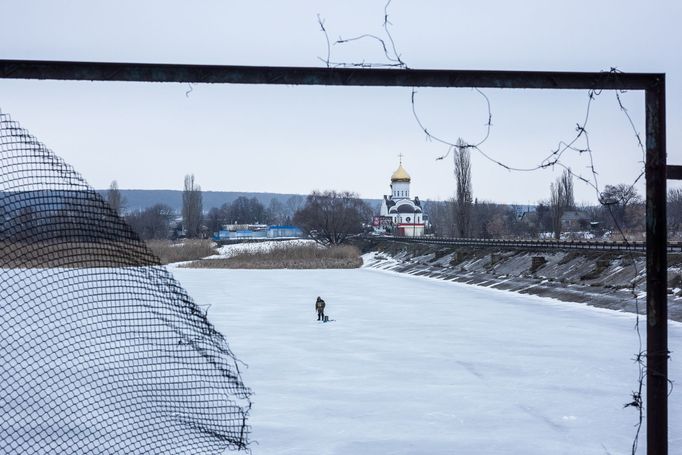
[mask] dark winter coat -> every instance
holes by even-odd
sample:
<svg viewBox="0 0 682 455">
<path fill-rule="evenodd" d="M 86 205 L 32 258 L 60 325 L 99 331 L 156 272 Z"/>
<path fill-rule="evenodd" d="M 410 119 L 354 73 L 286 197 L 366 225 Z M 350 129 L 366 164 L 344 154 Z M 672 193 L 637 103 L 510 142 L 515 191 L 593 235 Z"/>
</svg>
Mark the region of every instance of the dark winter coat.
<svg viewBox="0 0 682 455">
<path fill-rule="evenodd" d="M 324 310 L 326 303 L 325 305 L 325 301 L 320 298 L 318 298 L 315 304 L 315 309 L 319 312 Z"/>
</svg>

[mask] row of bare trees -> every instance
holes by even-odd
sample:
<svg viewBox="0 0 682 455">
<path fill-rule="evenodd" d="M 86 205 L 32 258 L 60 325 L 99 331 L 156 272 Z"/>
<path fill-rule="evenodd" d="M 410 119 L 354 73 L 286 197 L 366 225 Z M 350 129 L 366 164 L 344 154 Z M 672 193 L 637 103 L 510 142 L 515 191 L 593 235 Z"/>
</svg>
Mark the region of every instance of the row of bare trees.
<svg viewBox="0 0 682 455">
<path fill-rule="evenodd" d="M 275 198 L 271 199 L 267 207 L 254 197 L 250 198 L 241 196 L 230 203 L 226 203 L 219 207 L 214 207 L 209 210 L 204 220 L 209 232 L 217 232 L 223 225 L 230 224 L 263 224 L 286 225 L 291 224 L 293 215 L 301 206 L 303 198 L 299 196 L 292 196 L 283 202 Z"/>
<path fill-rule="evenodd" d="M 515 207 L 489 202 L 479 202 L 473 198 L 471 171 L 470 147 L 459 138 L 452 150 L 454 161 L 455 195 L 451 200 L 439 203 L 431 201 L 426 203 L 434 233 L 445 236 L 489 238 L 512 237 L 534 237 L 544 233 L 551 233 L 553 237 L 559 239 L 566 228 L 587 230 L 591 228 L 603 231 L 642 230 L 644 209 L 641 197 L 633 186 L 624 184 L 607 185 L 601 195 L 599 205 L 577 207 L 575 202 L 573 176 L 571 169 L 565 169 L 555 182 L 550 183 L 550 196 L 548 200 L 539 202 L 535 207 L 519 209 Z M 669 223 L 675 231 L 682 225 L 682 190 L 670 190 L 669 195 Z"/>
<path fill-rule="evenodd" d="M 136 232 L 144 239 L 164 239 L 170 237 L 173 226 L 174 213 L 172 208 L 164 204 L 156 204 L 146 209 L 125 214 L 125 219 Z M 197 184 L 194 174 L 185 175 L 182 199 L 182 226 L 185 236 L 192 238 L 198 237 L 202 234 L 203 220 L 203 207 L 201 187 Z M 110 206 L 118 215 L 123 216 L 123 210 L 126 204 L 116 181 L 112 181 L 107 193 L 106 198 Z"/>
<path fill-rule="evenodd" d="M 300 196 L 292 196 L 284 202 L 272 198 L 267 208 L 255 198 L 240 197 L 230 203 L 226 203 L 218 208 L 214 207 L 204 214 L 202 192 L 194 175 L 187 175 L 184 180 L 181 212 L 182 220 L 179 226 L 175 226 L 175 214 L 172 208 L 164 204 L 158 204 L 142 210 L 125 213 L 126 220 L 143 239 L 163 239 L 178 235 L 194 238 L 208 235 L 219 230 L 226 224 L 291 224 L 294 213 L 301 208 L 304 198 Z M 126 202 L 118 186 L 117 181 L 113 181 L 105 197 L 112 209 L 122 216 Z"/>
<path fill-rule="evenodd" d="M 134 212 L 126 215 L 125 218 L 128 223 L 141 238 L 146 240 L 151 239 L 165 239 L 171 236 L 172 223 L 174 216 L 173 210 L 168 206 L 164 204 L 157 204 L 144 210 Z"/>
<path fill-rule="evenodd" d="M 453 237 L 498 238 L 533 238 L 549 232 L 558 239 L 566 227 L 564 216 L 571 212 L 579 218 L 570 230 L 593 230 L 598 233 L 643 232 L 645 211 L 642 198 L 634 187 L 625 184 L 607 185 L 601 195 L 600 205 L 576 206 L 573 193 L 573 178 L 568 168 L 550 186 L 550 198 L 531 208 L 519 209 L 513 206 L 473 199 L 469 148 L 460 140 L 454 150 L 455 197 L 448 201 L 424 201 L 424 210 L 429 215 L 434 235 Z M 372 210 L 352 192 L 316 191 L 309 195 L 303 205 L 301 197 L 292 197 L 285 204 L 273 198 L 267 208 L 255 198 L 241 197 L 230 203 L 203 213 L 201 190 L 193 175 L 186 175 L 184 183 L 182 213 L 182 222 L 187 238 L 218 231 L 224 224 L 295 224 L 322 243 L 333 244 L 342 243 L 350 235 L 361 232 L 363 224 L 371 220 Z M 143 210 L 127 214 L 126 219 L 143 238 L 167 238 L 172 229 L 174 214 L 171 208 L 161 203 Z M 668 223 L 673 236 L 682 229 L 682 189 L 676 187 L 668 192 Z M 115 180 L 108 189 L 107 198 L 112 208 L 120 214 L 125 202 Z"/>
<path fill-rule="evenodd" d="M 550 232 L 554 238 L 560 239 L 563 230 L 592 229 L 599 231 L 643 231 L 644 209 L 642 198 L 633 186 L 624 184 L 607 185 L 601 194 L 598 205 L 577 207 L 574 196 L 573 174 L 568 167 L 550 186 L 549 199 L 538 203 L 536 207 L 520 209 L 490 202 L 480 203 L 473 198 L 471 171 L 470 147 L 460 138 L 452 150 L 454 161 L 455 193 L 454 198 L 444 203 L 430 203 L 427 211 L 436 234 L 465 237 L 531 237 Z M 682 189 L 669 190 L 669 224 L 675 233 L 682 225 Z"/>
</svg>

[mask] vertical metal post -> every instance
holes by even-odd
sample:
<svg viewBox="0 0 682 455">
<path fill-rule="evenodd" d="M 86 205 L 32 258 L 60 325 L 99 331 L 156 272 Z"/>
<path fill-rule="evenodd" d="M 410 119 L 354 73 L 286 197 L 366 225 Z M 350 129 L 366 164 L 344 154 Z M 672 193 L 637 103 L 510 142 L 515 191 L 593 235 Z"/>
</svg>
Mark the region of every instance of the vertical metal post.
<svg viewBox="0 0 682 455">
<path fill-rule="evenodd" d="M 646 90 L 645 94 L 646 114 L 646 228 L 647 250 L 647 337 L 646 356 L 647 360 L 646 409 L 647 431 L 647 454 L 652 455 L 668 455 L 668 407 L 667 398 L 668 386 L 667 305 L 667 254 L 666 177 L 665 80 L 662 75 L 658 84 Z"/>
</svg>

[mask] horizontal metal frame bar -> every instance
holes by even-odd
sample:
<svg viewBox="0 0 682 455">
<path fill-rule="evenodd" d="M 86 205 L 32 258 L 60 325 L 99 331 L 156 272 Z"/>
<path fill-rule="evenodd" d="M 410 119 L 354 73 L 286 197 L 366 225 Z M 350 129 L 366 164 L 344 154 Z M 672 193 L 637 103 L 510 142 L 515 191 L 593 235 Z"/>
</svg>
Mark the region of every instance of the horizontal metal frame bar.
<svg viewBox="0 0 682 455">
<path fill-rule="evenodd" d="M 682 180 L 682 166 L 680 165 L 667 165 L 667 179 L 670 180 Z"/>
<path fill-rule="evenodd" d="M 128 63 L 80 62 L 18 60 L 0 60 L 0 79 L 17 79 L 107 81 L 297 85 L 352 86 L 457 87 L 533 89 L 645 90 L 646 142 L 646 204 L 647 240 L 646 245 L 647 267 L 647 378 L 646 389 L 647 419 L 647 454 L 664 455 L 668 453 L 668 392 L 667 285 L 666 176 L 677 176 L 679 171 L 675 166 L 667 168 L 666 153 L 665 75 L 657 73 L 582 72 L 494 71 L 355 68 L 285 67 Z"/>
<path fill-rule="evenodd" d="M 0 78 L 13 79 L 114 81 L 201 83 L 308 85 L 359 86 L 455 87 L 550 89 L 646 90 L 654 87 L 664 80 L 664 75 L 655 73 L 581 72 L 511 71 L 359 68 L 280 67 L 144 63 L 78 62 L 0 59 Z"/>
</svg>

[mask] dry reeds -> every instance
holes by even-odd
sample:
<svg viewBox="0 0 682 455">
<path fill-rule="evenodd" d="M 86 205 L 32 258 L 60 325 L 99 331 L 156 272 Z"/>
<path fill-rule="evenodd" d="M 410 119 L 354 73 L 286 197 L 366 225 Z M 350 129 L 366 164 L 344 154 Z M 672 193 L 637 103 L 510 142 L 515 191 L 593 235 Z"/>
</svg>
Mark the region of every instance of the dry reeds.
<svg viewBox="0 0 682 455">
<path fill-rule="evenodd" d="M 147 240 L 147 245 L 152 251 L 160 259 L 162 264 L 166 264 L 185 261 L 193 261 L 204 258 L 208 256 L 216 254 L 215 244 L 211 240 L 191 239 L 187 239 L 180 242 L 173 242 L 166 240 Z"/>
<path fill-rule="evenodd" d="M 268 250 L 259 250 L 248 252 L 243 252 L 228 258 L 206 259 L 190 263 L 182 266 L 192 268 L 222 268 L 245 269 L 336 269 L 357 268 L 363 265 L 359 249 L 353 246 L 344 245 L 329 247 L 322 247 L 313 244 L 307 245 L 283 245 L 275 246 Z"/>
<path fill-rule="evenodd" d="M 56 240 L 29 242 L 14 242 L 4 241 L 0 242 L 0 249 L 3 253 L 0 257 L 0 268 L 74 268 L 125 267 L 148 266 L 159 265 L 159 261 L 149 250 L 143 242 L 135 239 L 86 241 L 64 240 Z"/>
</svg>

